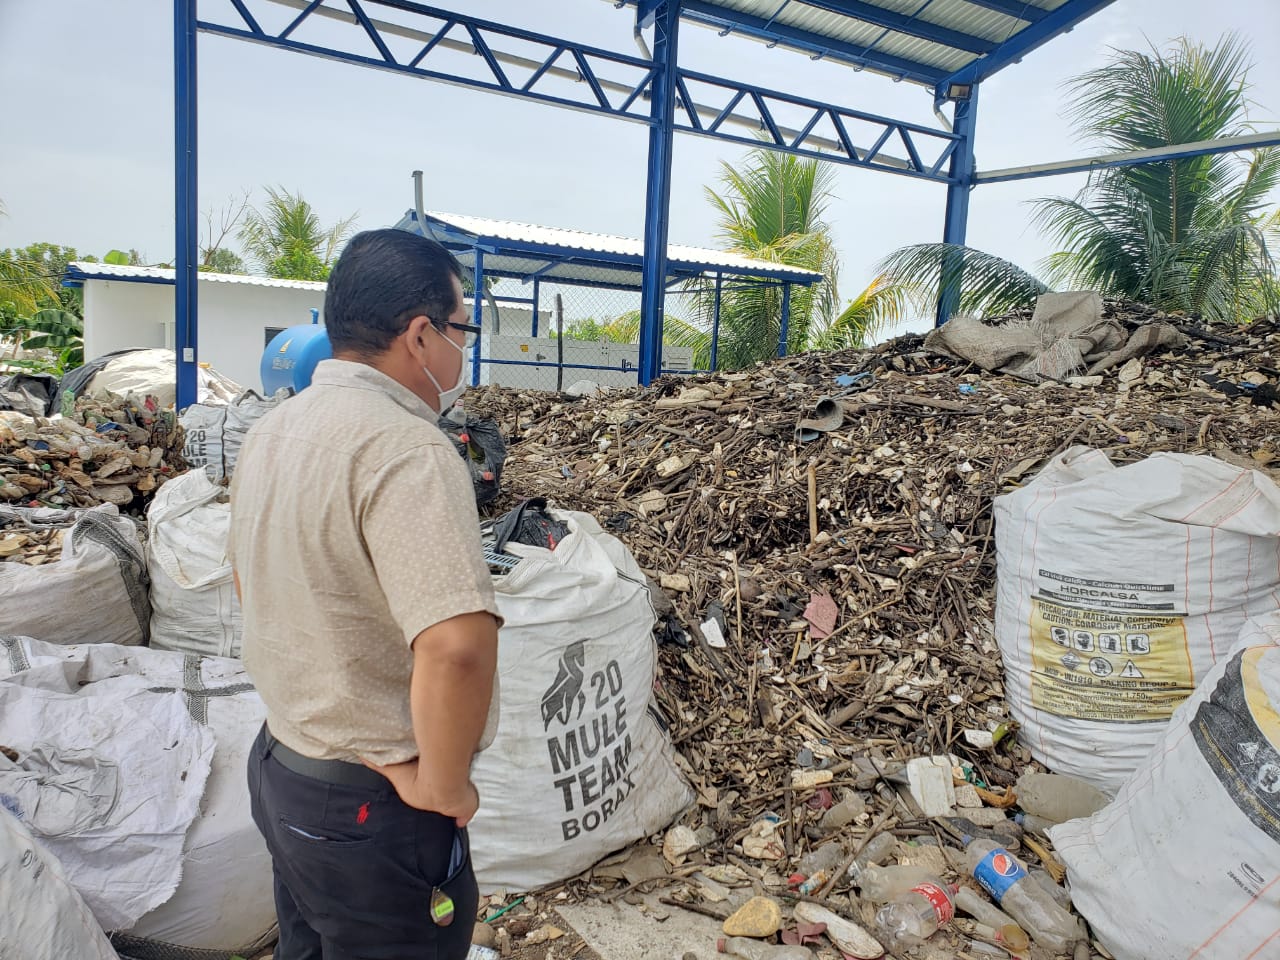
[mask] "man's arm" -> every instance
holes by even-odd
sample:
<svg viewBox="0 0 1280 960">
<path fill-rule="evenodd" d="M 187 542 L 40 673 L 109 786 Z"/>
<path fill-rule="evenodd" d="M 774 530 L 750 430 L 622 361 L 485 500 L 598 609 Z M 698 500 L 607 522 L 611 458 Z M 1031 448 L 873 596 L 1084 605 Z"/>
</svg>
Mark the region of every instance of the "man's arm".
<svg viewBox="0 0 1280 960">
<path fill-rule="evenodd" d="M 411 684 L 411 713 L 419 757 L 406 763 L 382 767 L 371 766 L 389 779 L 406 805 L 454 817 L 459 827 L 466 826 L 478 809 L 478 795 L 469 778 L 470 766 L 487 721 L 497 660 L 497 622 L 487 611 L 456 616 L 424 629 L 413 641 L 414 663 Z"/>
</svg>

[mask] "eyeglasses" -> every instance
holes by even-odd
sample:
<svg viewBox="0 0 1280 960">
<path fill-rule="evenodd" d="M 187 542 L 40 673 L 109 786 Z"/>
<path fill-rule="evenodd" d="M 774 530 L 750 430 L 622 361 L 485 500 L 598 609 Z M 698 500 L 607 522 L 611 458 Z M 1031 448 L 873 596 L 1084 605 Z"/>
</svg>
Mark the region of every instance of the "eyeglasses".
<svg viewBox="0 0 1280 960">
<path fill-rule="evenodd" d="M 450 321 L 440 321 L 432 320 L 432 323 L 438 327 L 447 327 L 463 331 L 465 335 L 464 340 L 464 349 L 469 350 L 473 348 L 478 340 L 482 329 L 479 325 L 471 324 L 458 323 Z"/>
</svg>

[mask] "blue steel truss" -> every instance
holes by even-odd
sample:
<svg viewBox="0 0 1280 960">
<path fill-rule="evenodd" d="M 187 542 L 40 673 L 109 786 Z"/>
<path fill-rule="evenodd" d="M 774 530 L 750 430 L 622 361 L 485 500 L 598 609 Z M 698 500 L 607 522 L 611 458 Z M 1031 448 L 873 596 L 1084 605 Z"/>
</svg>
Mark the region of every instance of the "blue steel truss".
<svg viewBox="0 0 1280 960">
<path fill-rule="evenodd" d="M 645 124 L 656 124 L 650 105 L 659 67 L 654 61 L 572 42 L 405 0 L 345 0 L 347 11 L 313 0 L 283 27 L 268 31 L 253 11 L 276 4 L 271 0 L 225 0 L 212 8 L 224 16 L 198 21 L 201 32 L 252 42 L 342 62 L 449 83 Z M 754 146 L 763 142 L 785 152 L 937 182 L 951 182 L 946 168 L 960 139 L 950 132 L 675 67 L 676 108 L 671 123 L 679 131 Z M 321 20 L 359 27 L 323 45 L 298 39 L 300 27 Z M 465 73 L 436 62 L 432 55 L 445 48 L 477 57 L 476 70 Z M 396 56 L 390 42 L 392 37 L 421 41 L 413 55 Z M 856 144 L 849 131 L 853 122 L 871 127 L 875 138 L 870 143 Z M 383 20 L 374 15 L 379 8 L 409 15 L 414 25 Z M 514 42 L 539 51 L 533 56 L 503 51 Z M 836 133 L 835 139 L 815 137 L 815 131 L 825 120 Z M 557 80 L 575 80 L 574 97 Z M 715 99 L 716 107 L 698 103 L 697 94 Z M 517 80 L 512 67 L 530 75 Z M 793 119 L 792 126 L 782 121 L 783 114 Z"/>
<path fill-rule="evenodd" d="M 988 77 L 1115 0 L 1068 0 L 1052 12 L 1020 0 L 966 0 L 968 4 L 1010 16 L 1025 25 L 999 43 L 896 11 L 870 0 L 805 0 L 806 5 L 971 55 L 968 65 L 950 74 L 936 67 L 865 46 L 743 13 L 714 0 L 616 0 L 635 7 L 638 25 L 655 28 L 653 56 L 647 59 L 576 43 L 407 0 L 241 0 L 203 1 L 223 16 L 198 19 L 195 0 L 174 0 L 175 188 L 176 212 L 176 333 L 179 409 L 196 401 L 197 100 L 196 37 L 199 32 L 640 123 L 649 126 L 640 376 L 644 384 L 662 372 L 660 357 L 673 133 L 677 131 L 941 183 L 947 185 L 946 239 L 964 239 L 969 192 L 982 177 L 975 174 L 973 148 L 978 84 Z M 933 88 L 936 102 L 956 102 L 954 130 L 935 129 L 680 68 L 676 55 L 680 21 L 693 21 L 804 51 L 815 59 L 827 57 Z M 349 24 L 348 45 L 301 39 L 299 29 L 321 22 Z M 444 50 L 472 55 L 479 68 L 468 72 L 442 63 Z M 279 29 L 265 28 L 264 4 L 276 12 L 290 6 L 295 14 Z M 854 123 L 862 137 L 870 127 L 871 143 L 856 143 L 850 129 Z M 951 291 L 943 291 L 938 321 L 945 319 Z M 483 250 L 476 248 L 477 272 L 483 270 Z M 403 40 L 415 41 L 411 53 L 403 50 Z M 514 42 L 524 54 L 503 49 Z"/>
</svg>

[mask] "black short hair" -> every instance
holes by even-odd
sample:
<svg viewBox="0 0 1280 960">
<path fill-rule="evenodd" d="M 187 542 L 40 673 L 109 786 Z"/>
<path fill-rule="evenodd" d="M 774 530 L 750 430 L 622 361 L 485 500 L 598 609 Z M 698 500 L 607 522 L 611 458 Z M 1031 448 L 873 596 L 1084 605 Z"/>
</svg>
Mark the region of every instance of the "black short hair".
<svg viewBox="0 0 1280 960">
<path fill-rule="evenodd" d="M 366 356 L 380 356 L 403 331 L 414 316 L 423 315 L 440 324 L 459 308 L 452 277 L 463 278 L 462 268 L 455 256 L 440 243 L 400 229 L 389 228 L 359 232 L 348 243 L 330 273 L 324 303 L 324 319 L 334 353 L 346 351 Z"/>
</svg>

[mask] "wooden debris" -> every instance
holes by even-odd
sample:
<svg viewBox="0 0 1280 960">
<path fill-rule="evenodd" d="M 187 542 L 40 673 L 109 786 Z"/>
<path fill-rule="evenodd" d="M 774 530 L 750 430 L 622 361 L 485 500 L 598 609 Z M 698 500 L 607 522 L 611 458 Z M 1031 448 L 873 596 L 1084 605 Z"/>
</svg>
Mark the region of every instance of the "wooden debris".
<svg viewBox="0 0 1280 960">
<path fill-rule="evenodd" d="M 848 867 L 876 834 L 923 841 L 945 834 L 904 800 L 908 759 L 950 756 L 966 804 L 958 813 L 980 825 L 1008 825 L 1017 775 L 1034 764 L 1013 735 L 993 627 L 995 572 L 992 501 L 1035 475 L 1047 460 L 1073 445 L 1093 445 L 1120 465 L 1165 450 L 1239 461 L 1280 482 L 1280 406 L 1267 405 L 1280 379 L 1280 325 L 1266 318 L 1229 331 L 1178 320 L 1190 343 L 1175 352 L 1154 353 L 1091 378 L 1032 384 L 924 351 L 922 337 L 907 336 L 866 351 L 800 355 L 729 374 L 663 379 L 650 388 L 584 399 L 490 388 L 467 396 L 468 412 L 497 419 L 509 444 L 502 499 L 488 508 L 497 515 L 525 496 L 545 496 L 559 507 L 589 512 L 624 542 L 671 602 L 663 637 L 692 639 L 662 645 L 654 699 L 700 801 L 681 823 L 716 835 L 685 861 L 716 885 L 708 897 L 697 879 L 668 877 L 672 903 L 722 916 L 726 889 L 739 904 L 748 882 L 756 893 L 788 899 L 786 877 L 811 848 L 826 808 L 850 791 L 862 791 L 868 807 L 840 832 L 848 860 L 811 899 L 843 912 Z M 845 416 L 837 430 L 796 432 L 797 419 L 835 395 Z M 1148 308 L 1107 302 L 1104 313 L 1131 327 L 1164 316 Z M 830 596 L 839 614 L 833 632 L 805 617 L 814 596 Z M 726 645 L 715 650 L 698 633 L 715 604 Z M 573 882 L 575 895 L 593 895 L 586 881 Z M 742 878 L 725 880 L 730 863 Z"/>
</svg>

